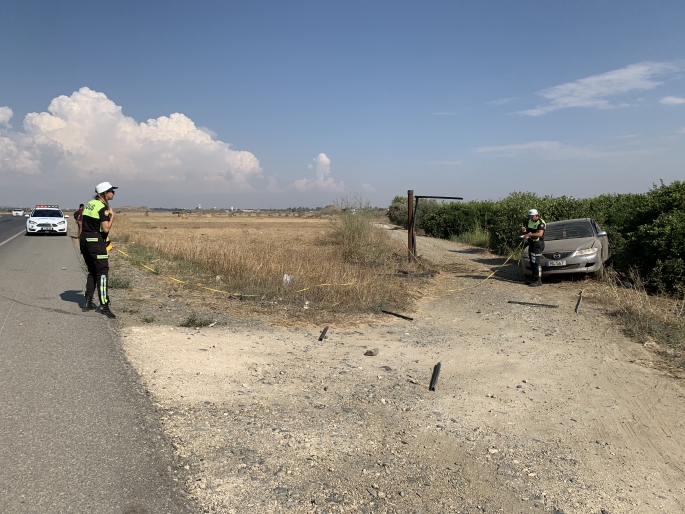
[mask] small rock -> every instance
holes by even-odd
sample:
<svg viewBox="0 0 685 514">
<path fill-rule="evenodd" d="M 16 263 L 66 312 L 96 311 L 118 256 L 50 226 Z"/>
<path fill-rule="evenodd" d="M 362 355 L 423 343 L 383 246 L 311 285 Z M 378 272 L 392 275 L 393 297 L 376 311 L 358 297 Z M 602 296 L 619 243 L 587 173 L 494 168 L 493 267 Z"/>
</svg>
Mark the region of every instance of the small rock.
<svg viewBox="0 0 685 514">
<path fill-rule="evenodd" d="M 366 351 L 364 355 L 367 356 L 377 356 L 379 353 L 379 349 L 377 348 L 373 348 L 375 349 L 370 349 Z"/>
<path fill-rule="evenodd" d="M 376 490 L 372 487 L 368 487 L 367 490 L 371 496 L 376 497 L 377 497 L 378 494 Z"/>
<path fill-rule="evenodd" d="M 488 449 L 488 451 L 490 454 L 495 454 L 499 453 L 499 450 L 495 448 L 492 448 Z"/>
<path fill-rule="evenodd" d="M 609 444 L 604 441 L 600 440 L 596 440 L 596 444 L 600 445 L 601 446 L 607 446 L 605 445 Z"/>
</svg>

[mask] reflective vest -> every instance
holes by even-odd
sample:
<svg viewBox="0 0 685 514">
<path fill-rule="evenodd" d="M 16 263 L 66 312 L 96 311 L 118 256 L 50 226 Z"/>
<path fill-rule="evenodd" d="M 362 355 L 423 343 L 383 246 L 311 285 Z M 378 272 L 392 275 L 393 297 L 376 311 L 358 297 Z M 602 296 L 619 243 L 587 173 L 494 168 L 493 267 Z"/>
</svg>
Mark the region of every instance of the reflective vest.
<svg viewBox="0 0 685 514">
<path fill-rule="evenodd" d="M 99 213 L 101 209 L 106 207 L 104 203 L 98 199 L 94 199 L 89 201 L 82 212 L 82 216 L 87 217 L 85 216 L 98 220 L 98 224 L 100 224 L 100 217 Z M 102 226 L 100 225 L 100 230 L 102 233 Z"/>
<path fill-rule="evenodd" d="M 538 228 L 541 224 L 546 225 L 546 223 L 540 218 L 536 221 L 528 220 L 528 227 L 529 232 L 537 232 Z M 540 241 L 541 238 L 537 237 L 539 238 L 528 238 L 532 241 Z M 544 234 L 543 237 L 544 239 Z"/>
</svg>

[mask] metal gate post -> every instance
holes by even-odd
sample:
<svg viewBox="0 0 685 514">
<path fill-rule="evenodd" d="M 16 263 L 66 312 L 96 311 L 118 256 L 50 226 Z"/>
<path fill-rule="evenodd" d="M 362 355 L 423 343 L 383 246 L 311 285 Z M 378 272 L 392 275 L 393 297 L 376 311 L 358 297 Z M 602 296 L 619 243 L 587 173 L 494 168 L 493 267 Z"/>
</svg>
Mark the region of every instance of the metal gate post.
<svg viewBox="0 0 685 514">
<path fill-rule="evenodd" d="M 414 246 L 413 227 L 413 223 L 414 195 L 414 190 L 408 190 L 408 261 L 411 262 L 414 256 Z"/>
</svg>

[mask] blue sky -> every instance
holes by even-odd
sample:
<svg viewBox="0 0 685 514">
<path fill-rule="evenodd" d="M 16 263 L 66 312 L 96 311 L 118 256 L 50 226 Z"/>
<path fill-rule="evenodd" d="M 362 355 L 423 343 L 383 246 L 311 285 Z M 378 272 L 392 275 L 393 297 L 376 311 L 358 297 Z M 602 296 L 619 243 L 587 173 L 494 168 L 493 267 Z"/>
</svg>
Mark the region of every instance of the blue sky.
<svg viewBox="0 0 685 514">
<path fill-rule="evenodd" d="M 517 190 L 584 197 L 605 193 L 642 192 L 661 179 L 667 182 L 685 177 L 685 3 L 681 1 L 527 2 L 219 2 L 52 2 L 31 0 L 4 5 L 0 24 L 0 205 L 55 203 L 70 205 L 87 199 L 98 181 L 108 180 L 121 186 L 117 199 L 119 205 L 250 207 L 324 206 L 352 191 L 362 192 L 375 205 L 387 205 L 393 196 L 414 188 L 417 194 L 453 195 L 471 199 L 497 199 Z"/>
</svg>

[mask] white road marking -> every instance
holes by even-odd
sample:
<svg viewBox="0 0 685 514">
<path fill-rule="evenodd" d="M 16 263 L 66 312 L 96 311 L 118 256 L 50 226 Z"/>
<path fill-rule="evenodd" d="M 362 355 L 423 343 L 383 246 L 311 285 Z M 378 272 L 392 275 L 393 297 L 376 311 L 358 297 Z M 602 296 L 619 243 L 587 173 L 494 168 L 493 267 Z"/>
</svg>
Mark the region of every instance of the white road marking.
<svg viewBox="0 0 685 514">
<path fill-rule="evenodd" d="M 22 231 L 11 237 L 0 243 L 0 247 L 1 246 L 5 244 L 15 238 L 25 233 L 25 230 L 22 230 Z"/>
</svg>

